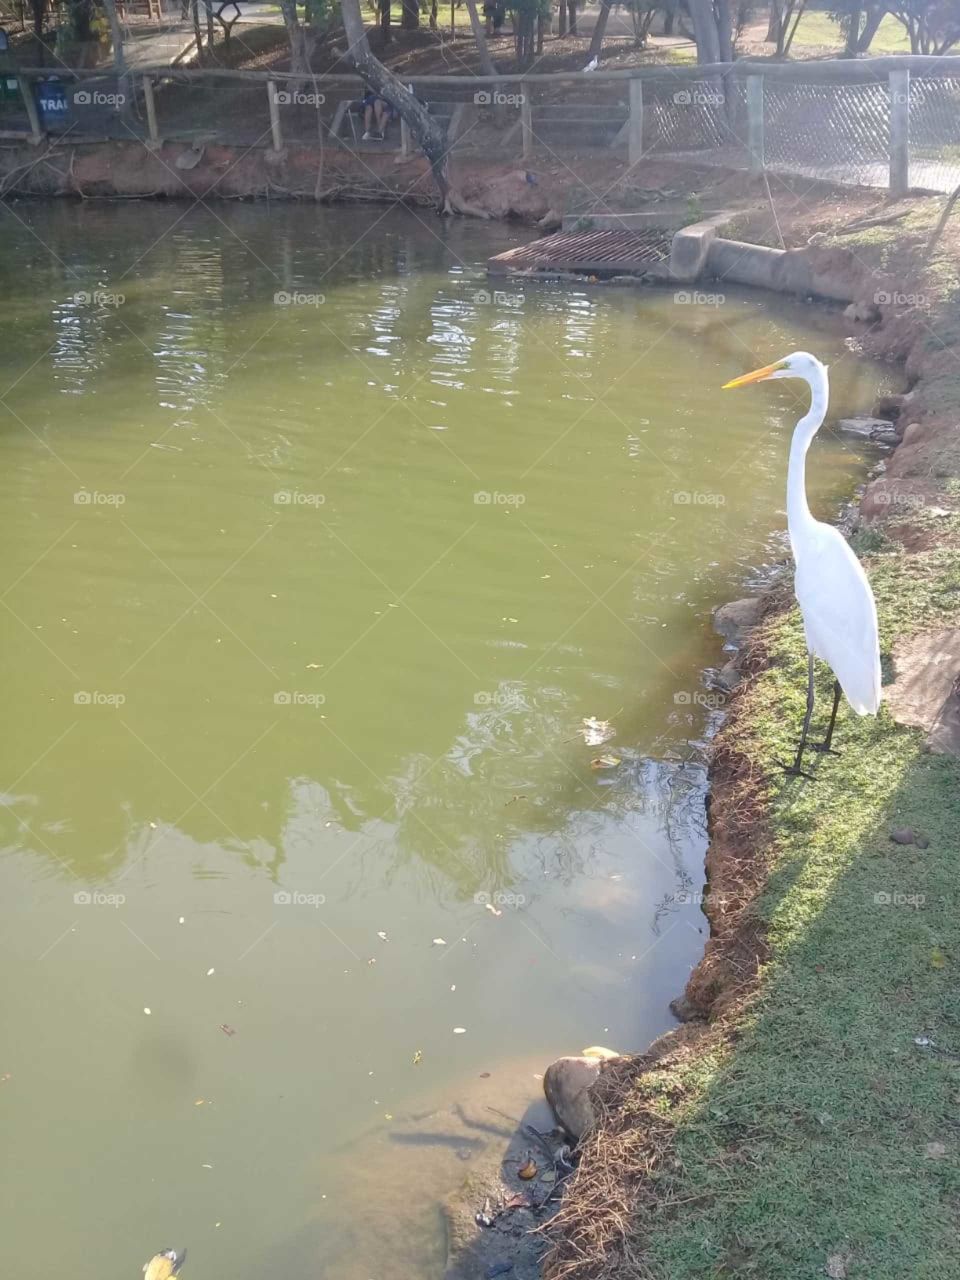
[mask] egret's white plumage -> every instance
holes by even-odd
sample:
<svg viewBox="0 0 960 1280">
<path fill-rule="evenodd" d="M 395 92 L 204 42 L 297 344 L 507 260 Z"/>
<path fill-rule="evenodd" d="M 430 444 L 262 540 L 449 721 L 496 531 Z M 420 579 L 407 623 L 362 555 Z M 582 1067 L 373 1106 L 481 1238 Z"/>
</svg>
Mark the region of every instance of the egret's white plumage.
<svg viewBox="0 0 960 1280">
<path fill-rule="evenodd" d="M 857 715 L 876 714 L 880 705 L 881 685 L 877 616 L 874 598 L 863 568 L 839 530 L 814 518 L 808 507 L 805 485 L 806 452 L 826 416 L 829 393 L 827 367 L 809 353 L 796 352 L 784 359 L 725 384 L 730 387 L 773 378 L 800 378 L 810 386 L 811 408 L 797 424 L 791 444 L 787 486 L 788 530 L 795 563 L 795 591 L 802 615 L 808 651 L 830 665 L 847 700 Z M 812 703 L 812 687 L 797 766 L 802 751 Z"/>
</svg>

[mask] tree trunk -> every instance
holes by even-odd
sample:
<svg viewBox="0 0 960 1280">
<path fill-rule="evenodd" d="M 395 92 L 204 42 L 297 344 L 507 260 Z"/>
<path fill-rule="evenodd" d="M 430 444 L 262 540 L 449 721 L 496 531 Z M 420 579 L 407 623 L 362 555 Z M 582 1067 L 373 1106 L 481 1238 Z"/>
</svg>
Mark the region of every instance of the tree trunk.
<svg viewBox="0 0 960 1280">
<path fill-rule="evenodd" d="M 420 23 L 419 0 L 402 0 L 401 26 L 403 30 L 415 30 L 419 28 Z"/>
<path fill-rule="evenodd" d="M 445 131 L 401 81 L 372 54 L 368 43 L 359 0 L 341 0 L 341 12 L 348 43 L 348 58 L 367 84 L 395 107 L 430 163 L 431 173 L 438 192 L 440 213 L 456 212 L 457 202 L 451 193 L 448 173 L 448 145 Z"/>
<path fill-rule="evenodd" d="M 793 21 L 788 32 L 785 27 L 781 34 L 781 38 L 780 47 L 778 47 L 778 53 L 784 56 L 788 55 L 794 39 L 801 19 L 806 7 L 806 0 L 799 0 Z"/>
<path fill-rule="evenodd" d="M 697 47 L 697 60 L 701 65 L 720 62 L 719 34 L 711 0 L 688 0 L 688 5 L 694 27 L 694 35 Z"/>
<path fill-rule="evenodd" d="M 431 5 L 429 19 L 429 24 L 430 30 L 436 31 L 438 28 L 438 0 L 431 0 Z"/>
<path fill-rule="evenodd" d="M 564 37 L 567 33 L 567 4 L 566 0 L 560 0 L 558 14 L 558 37 Z"/>
<path fill-rule="evenodd" d="M 208 50 L 212 51 L 215 43 L 215 33 L 213 4 L 212 0 L 204 0 L 206 16 L 207 36 L 207 46 Z"/>
<path fill-rule="evenodd" d="M 514 10 L 514 28 L 515 50 L 519 66 L 522 71 L 528 69 L 534 60 L 535 52 L 535 30 L 534 15 L 532 11 L 526 8 L 522 10 Z"/>
<path fill-rule="evenodd" d="M 568 20 L 568 34 L 572 36 L 578 36 L 577 23 L 577 8 L 578 0 L 567 0 Z"/>
<path fill-rule="evenodd" d="M 855 57 L 858 47 L 863 4 L 857 0 L 850 6 L 844 53 L 844 57 Z"/>
<path fill-rule="evenodd" d="M 539 10 L 537 17 L 536 48 L 536 53 L 538 57 L 543 54 L 546 19 L 545 14 Z"/>
<path fill-rule="evenodd" d="M 731 13 L 731 0 L 717 0 L 716 6 L 719 55 L 719 62 L 733 62 L 733 27 Z"/>
<path fill-rule="evenodd" d="M 600 8 L 596 19 L 589 49 L 589 60 L 600 55 L 611 8 L 611 0 L 601 0 Z"/>
<path fill-rule="evenodd" d="M 385 45 L 392 40 L 391 19 L 391 0 L 378 0 L 380 12 L 380 30 L 382 41 Z"/>
<path fill-rule="evenodd" d="M 857 40 L 856 51 L 862 53 L 867 52 L 886 13 L 886 7 L 878 4 L 871 6 L 867 13 L 863 29 Z"/>
<path fill-rule="evenodd" d="M 779 45 L 783 23 L 782 0 L 771 0 L 769 19 L 766 37 L 766 41 Z"/>
<path fill-rule="evenodd" d="M 475 41 L 476 41 L 482 75 L 497 75 L 497 70 L 490 54 L 483 25 L 479 16 L 476 0 L 466 0 L 467 9 Z"/>
<path fill-rule="evenodd" d="M 282 14 L 291 50 L 291 69 L 292 73 L 306 74 L 309 69 L 303 28 L 299 21 L 296 9 L 296 0 L 279 0 Z"/>
</svg>

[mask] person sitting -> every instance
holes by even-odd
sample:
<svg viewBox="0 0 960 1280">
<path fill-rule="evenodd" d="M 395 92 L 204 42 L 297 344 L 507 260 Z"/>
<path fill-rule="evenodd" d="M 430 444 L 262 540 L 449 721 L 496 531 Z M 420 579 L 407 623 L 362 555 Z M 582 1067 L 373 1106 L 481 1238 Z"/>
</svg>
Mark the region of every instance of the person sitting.
<svg viewBox="0 0 960 1280">
<path fill-rule="evenodd" d="M 387 125 L 397 116 L 396 110 L 389 101 L 371 89 L 367 91 L 361 101 L 364 115 L 364 131 L 361 141 L 383 140 Z"/>
</svg>

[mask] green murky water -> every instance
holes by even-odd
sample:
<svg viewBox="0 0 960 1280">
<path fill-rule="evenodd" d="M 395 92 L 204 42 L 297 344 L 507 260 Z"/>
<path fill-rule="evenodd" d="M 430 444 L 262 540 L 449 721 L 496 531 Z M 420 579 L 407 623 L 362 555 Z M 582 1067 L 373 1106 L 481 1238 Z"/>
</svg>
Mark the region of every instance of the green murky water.
<svg viewBox="0 0 960 1280">
<path fill-rule="evenodd" d="M 719 658 L 709 613 L 779 550 L 788 430 L 802 409 L 791 383 L 721 395 L 726 378 L 804 345 L 833 360 L 836 409 L 867 409 L 878 380 L 811 311 L 754 299 L 677 304 L 668 293 L 534 288 L 491 297 L 483 263 L 522 234 L 382 210 L 18 204 L 0 208 L 0 518 L 5 549 L 0 617 L 7 674 L 2 758 L 3 1182 L 6 1268 L 20 1280 L 132 1278 L 155 1248 L 188 1244 L 193 1277 L 435 1276 L 438 1254 L 430 1188 L 403 1186 L 407 1213 L 397 1210 L 397 1166 L 385 1159 L 392 1127 L 466 1081 L 521 1061 L 535 1069 L 590 1042 L 637 1049 L 671 1024 L 667 1006 L 702 949 L 702 744 L 715 713 L 701 671 Z M 864 469 L 852 449 L 825 434 L 811 455 L 814 508 L 833 511 Z M 599 745 L 583 741 L 584 717 L 613 721 L 616 737 Z M 378 1229 L 358 1225 L 382 1191 Z M 429 1225 L 403 1250 L 415 1214 Z"/>
</svg>

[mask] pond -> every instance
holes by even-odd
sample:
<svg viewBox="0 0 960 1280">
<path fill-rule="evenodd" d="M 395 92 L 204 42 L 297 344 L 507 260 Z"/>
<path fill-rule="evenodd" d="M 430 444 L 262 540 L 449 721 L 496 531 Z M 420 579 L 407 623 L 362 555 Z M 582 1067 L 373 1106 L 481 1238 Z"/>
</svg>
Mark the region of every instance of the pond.
<svg viewBox="0 0 960 1280">
<path fill-rule="evenodd" d="M 19 203 L 1 206 L 0 482 L 8 726 L 2 744 L 4 1042 L 0 1071 L 5 1127 L 6 1266 L 17 1277 L 133 1277 L 155 1249 L 188 1244 L 196 1277 L 435 1276 L 443 1259 L 432 1183 L 399 1175 L 391 1133 L 476 1080 L 519 1079 L 531 1098 L 550 1059 L 595 1043 L 636 1050 L 673 1024 L 668 1008 L 703 949 L 704 750 L 719 710 L 703 670 L 722 661 L 710 613 L 782 553 L 788 432 L 803 409 L 800 386 L 788 382 L 721 396 L 724 380 L 804 346 L 832 362 L 834 412 L 869 409 L 879 374 L 847 351 L 834 321 L 810 308 L 745 295 L 677 302 L 672 292 L 489 284 L 484 262 L 525 233 L 385 209 Z M 834 513 L 866 469 L 862 455 L 826 431 L 811 452 L 810 497 L 818 514 Z"/>
</svg>

